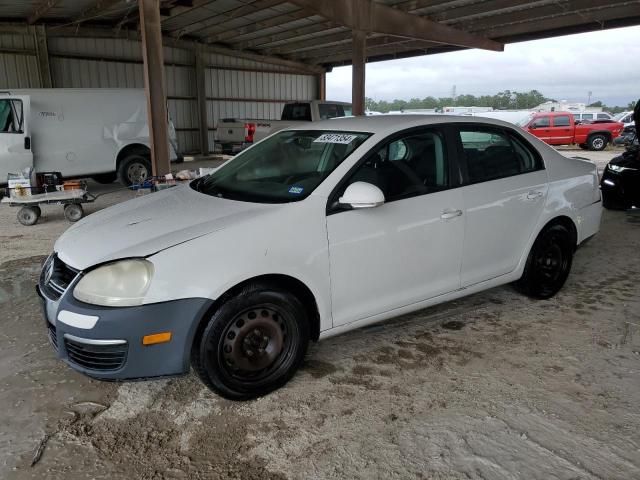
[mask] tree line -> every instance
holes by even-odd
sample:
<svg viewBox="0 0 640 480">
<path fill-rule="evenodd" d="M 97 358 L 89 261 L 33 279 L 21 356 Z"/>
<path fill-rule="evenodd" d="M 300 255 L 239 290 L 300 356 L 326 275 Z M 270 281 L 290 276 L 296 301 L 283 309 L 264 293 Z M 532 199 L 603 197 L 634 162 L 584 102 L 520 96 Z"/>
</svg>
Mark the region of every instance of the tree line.
<svg viewBox="0 0 640 480">
<path fill-rule="evenodd" d="M 365 98 L 365 105 L 368 110 L 386 113 L 390 111 L 400 111 L 410 109 L 432 109 L 441 110 L 445 107 L 456 106 L 464 106 L 491 107 L 497 110 L 521 110 L 531 109 L 547 101 L 557 101 L 534 89 L 527 92 L 522 92 L 507 90 L 502 91 L 494 95 L 475 96 L 466 94 L 454 97 L 442 97 L 438 98 L 431 96 L 423 98 L 413 98 L 409 100 L 396 99 L 390 102 L 385 100 L 377 101 L 369 97 Z M 632 102 L 623 107 L 617 106 L 613 107 L 607 106 L 598 100 L 589 106 L 602 107 L 605 112 L 616 113 L 627 110 L 633 110 L 634 103 Z"/>
</svg>

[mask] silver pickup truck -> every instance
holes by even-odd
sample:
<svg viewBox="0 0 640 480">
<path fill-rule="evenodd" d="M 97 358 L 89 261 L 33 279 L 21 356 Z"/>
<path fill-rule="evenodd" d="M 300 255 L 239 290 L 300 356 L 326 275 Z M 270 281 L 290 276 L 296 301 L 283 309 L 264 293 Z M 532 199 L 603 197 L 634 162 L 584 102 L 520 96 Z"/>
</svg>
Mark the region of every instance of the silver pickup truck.
<svg viewBox="0 0 640 480">
<path fill-rule="evenodd" d="M 343 117 L 352 115 L 352 107 L 350 103 L 343 102 L 314 100 L 307 102 L 293 102 L 285 104 L 280 120 L 256 119 L 222 119 L 218 122 L 217 131 L 217 143 L 221 145 L 223 153 L 235 153 L 252 144 L 261 140 L 271 134 L 288 127 L 307 122 Z"/>
</svg>

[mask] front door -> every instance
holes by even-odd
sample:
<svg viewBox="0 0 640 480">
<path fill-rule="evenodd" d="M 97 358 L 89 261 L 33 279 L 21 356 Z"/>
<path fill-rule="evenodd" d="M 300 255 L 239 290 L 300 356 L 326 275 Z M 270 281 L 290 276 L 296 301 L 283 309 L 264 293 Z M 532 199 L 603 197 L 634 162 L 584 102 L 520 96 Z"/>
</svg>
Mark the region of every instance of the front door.
<svg viewBox="0 0 640 480">
<path fill-rule="evenodd" d="M 532 134 L 541 140 L 548 143 L 550 140 L 550 129 L 551 125 L 550 120 L 550 116 L 542 116 L 534 119 L 530 124 L 528 130 Z"/>
<path fill-rule="evenodd" d="M 0 184 L 7 183 L 7 174 L 12 173 L 18 174 L 25 168 L 33 166 L 33 159 L 28 121 L 30 109 L 30 98 L 26 96 L 20 96 L 0 95 Z"/>
<path fill-rule="evenodd" d="M 341 195 L 349 184 L 358 181 L 371 183 L 379 187 L 385 195 L 385 203 L 377 208 L 330 211 L 327 220 L 329 246 L 333 320 L 334 326 L 346 324 L 456 290 L 460 285 L 460 264 L 464 233 L 463 203 L 461 189 L 452 187 L 449 156 L 444 134 L 436 129 L 423 129 L 395 137 L 381 148 L 370 154 L 340 188 L 337 196 Z"/>
</svg>

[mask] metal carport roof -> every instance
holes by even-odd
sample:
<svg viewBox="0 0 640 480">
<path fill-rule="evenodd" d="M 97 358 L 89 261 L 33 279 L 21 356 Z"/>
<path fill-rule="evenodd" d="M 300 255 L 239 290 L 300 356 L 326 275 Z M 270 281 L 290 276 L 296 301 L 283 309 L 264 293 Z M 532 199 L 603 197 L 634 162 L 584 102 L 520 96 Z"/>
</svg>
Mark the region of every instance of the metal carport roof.
<svg viewBox="0 0 640 480">
<path fill-rule="evenodd" d="M 189 41 L 234 51 L 239 55 L 257 55 L 327 68 L 351 63 L 352 49 L 352 31 L 347 18 L 328 14 L 325 8 L 349 2 L 289 0 L 161 0 L 162 28 L 166 43 Z M 352 0 L 356 6 L 372 3 L 387 6 L 459 31 L 460 35 L 471 34 L 478 38 L 507 43 L 610 28 L 640 24 L 640 1 L 598 0 L 374 0 Z M 138 8 L 134 0 L 6 0 L 0 3 L 0 20 L 6 24 L 47 24 L 49 35 L 64 34 L 90 36 L 129 36 L 138 29 Z M 436 42 L 419 39 L 414 36 L 368 31 L 365 55 L 368 62 L 445 52 L 465 47 L 452 42 Z"/>
</svg>

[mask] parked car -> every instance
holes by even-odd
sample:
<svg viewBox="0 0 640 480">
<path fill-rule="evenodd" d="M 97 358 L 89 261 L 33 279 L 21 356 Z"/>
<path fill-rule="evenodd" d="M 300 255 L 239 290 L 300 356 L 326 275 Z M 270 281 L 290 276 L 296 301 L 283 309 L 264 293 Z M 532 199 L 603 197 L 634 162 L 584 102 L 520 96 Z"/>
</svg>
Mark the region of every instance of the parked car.
<svg viewBox="0 0 640 480">
<path fill-rule="evenodd" d="M 0 184 L 7 183 L 7 173 L 18 173 L 31 166 L 38 172 L 60 172 L 64 178 L 92 177 L 102 183 L 110 183 L 117 179 L 127 185 L 151 176 L 150 145 L 145 92 L 139 89 L 29 89 L 25 90 L 13 90 L 0 94 Z M 179 156 L 175 129 L 168 119 L 170 157 L 171 161 L 179 161 Z"/>
<path fill-rule="evenodd" d="M 632 111 L 625 111 L 615 115 L 613 118 L 616 121 L 623 123 L 625 127 L 629 126 L 633 126 L 635 125 L 634 118 L 634 112 Z"/>
<path fill-rule="evenodd" d="M 578 144 L 581 148 L 598 151 L 605 149 L 607 145 L 620 135 L 624 126 L 618 122 L 583 124 L 576 125 L 573 114 L 566 112 L 541 112 L 533 114 L 517 123 L 524 129 L 550 145 L 565 145 Z"/>
<path fill-rule="evenodd" d="M 230 119 L 223 119 L 218 122 L 217 131 L 217 142 L 221 145 L 223 153 L 234 153 L 247 147 L 284 128 L 309 122 L 351 116 L 352 112 L 351 104 L 343 102 L 331 102 L 316 100 L 308 102 L 291 102 L 284 105 L 280 120 Z"/>
<path fill-rule="evenodd" d="M 612 120 L 617 121 L 609 113 L 603 112 L 573 112 L 572 110 L 571 114 L 573 115 L 576 122 L 591 121 L 591 122 L 599 120 L 607 120 L 611 121 Z"/>
<path fill-rule="evenodd" d="M 114 380 L 182 374 L 192 367 L 206 385 L 226 398 L 245 399 L 265 394 L 285 384 L 303 361 L 308 343 L 510 282 L 533 298 L 549 298 L 559 291 L 569 274 L 575 248 L 599 230 L 601 207 L 597 168 L 592 162 L 567 158 L 533 136 L 506 122 L 457 116 L 382 115 L 316 122 L 279 132 L 245 150 L 207 177 L 102 210 L 78 222 L 60 237 L 43 268 L 38 288 L 43 299 L 50 336 L 59 356 L 73 368 L 93 377 Z"/>
<path fill-rule="evenodd" d="M 626 149 L 624 153 L 612 159 L 604 170 L 601 181 L 601 186 L 604 206 L 609 209 L 618 209 L 625 210 L 634 206 L 640 208 L 640 146 L 636 130 L 634 126 L 629 126 L 628 129 L 633 130 L 633 136 L 629 135 L 626 139 Z M 637 102 L 633 119 L 640 117 L 640 101 Z"/>
</svg>

